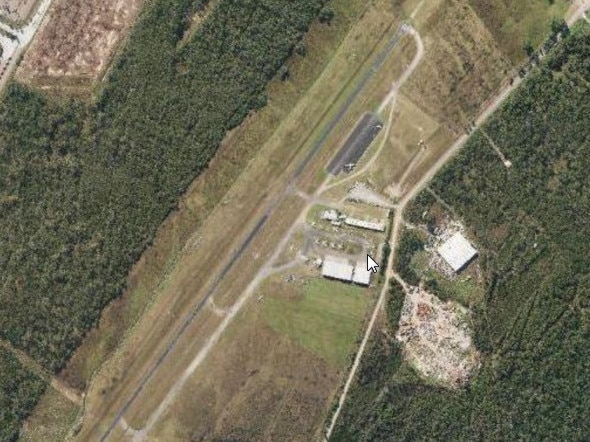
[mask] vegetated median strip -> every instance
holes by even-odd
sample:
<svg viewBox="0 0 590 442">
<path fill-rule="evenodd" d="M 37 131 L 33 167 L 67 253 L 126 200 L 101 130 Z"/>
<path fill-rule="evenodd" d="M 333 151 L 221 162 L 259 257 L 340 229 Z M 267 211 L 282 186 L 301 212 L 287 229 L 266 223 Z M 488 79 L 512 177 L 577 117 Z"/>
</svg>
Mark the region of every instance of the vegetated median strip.
<svg viewBox="0 0 590 442">
<path fill-rule="evenodd" d="M 221 272 L 215 279 L 202 300 L 197 303 L 174 335 L 162 354 L 158 358 L 155 363 L 148 371 L 130 397 L 119 411 L 105 432 L 101 437 L 101 441 L 106 440 L 118 424 L 122 417 L 143 390 L 155 373 L 175 347 L 182 336 L 211 297 L 221 281 L 234 266 L 245 250 L 258 234 L 267 221 L 270 215 L 278 206 L 283 198 L 278 196 L 269 206 L 262 217 L 258 221 L 239 248 L 232 256 Z M 389 55 L 396 46 L 402 34 L 400 27 L 386 46 L 379 54 L 368 70 L 363 76 L 353 91 L 347 98 L 336 116 L 332 118 L 318 139 L 296 169 L 289 181 L 291 185 L 301 174 L 316 154 L 323 146 L 331 133 L 349 109 L 352 104 L 367 83 L 382 66 Z M 289 187 L 286 187 L 283 194 L 287 192 Z"/>
</svg>

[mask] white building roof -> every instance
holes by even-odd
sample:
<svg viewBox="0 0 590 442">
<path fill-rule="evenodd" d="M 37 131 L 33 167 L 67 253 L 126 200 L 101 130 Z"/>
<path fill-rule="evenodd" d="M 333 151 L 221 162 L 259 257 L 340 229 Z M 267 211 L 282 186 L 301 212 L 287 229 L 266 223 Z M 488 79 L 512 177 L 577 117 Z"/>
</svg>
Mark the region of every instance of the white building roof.
<svg viewBox="0 0 590 442">
<path fill-rule="evenodd" d="M 321 216 L 321 220 L 337 221 L 339 216 L 338 212 L 336 210 L 330 209 L 328 210 L 324 210 Z"/>
<path fill-rule="evenodd" d="M 345 281 L 352 281 L 353 277 L 353 266 L 334 257 L 326 256 L 322 268 L 322 276 L 326 277 L 340 280 Z"/>
<path fill-rule="evenodd" d="M 353 282 L 361 285 L 368 286 L 370 282 L 372 271 L 366 271 L 366 263 L 358 262 L 354 270 L 353 278 Z"/>
<path fill-rule="evenodd" d="M 461 233 L 458 232 L 453 235 L 439 247 L 437 251 L 441 256 L 451 267 L 456 272 L 460 270 L 472 259 L 477 255 L 477 251 Z"/>
<path fill-rule="evenodd" d="M 370 230 L 383 232 L 385 229 L 385 224 L 381 222 L 374 222 L 361 220 L 349 217 L 344 220 L 346 224 L 351 226 L 358 227 Z"/>
</svg>

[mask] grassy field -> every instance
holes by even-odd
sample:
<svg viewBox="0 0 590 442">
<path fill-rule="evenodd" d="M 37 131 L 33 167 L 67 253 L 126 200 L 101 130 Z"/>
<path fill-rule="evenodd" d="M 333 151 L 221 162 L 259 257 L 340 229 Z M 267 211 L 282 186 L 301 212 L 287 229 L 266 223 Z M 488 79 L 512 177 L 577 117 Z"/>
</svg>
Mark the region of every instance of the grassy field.
<svg viewBox="0 0 590 442">
<path fill-rule="evenodd" d="M 469 0 L 469 4 L 478 14 L 492 34 L 500 47 L 514 64 L 521 62 L 525 59 L 526 55 L 523 50 L 523 45 L 528 42 L 534 47 L 539 46 L 545 39 L 550 28 L 551 22 L 553 18 L 562 19 L 567 9 L 569 1 L 563 0 L 544 0 L 518 1 L 502 0 L 491 2 L 484 0 Z"/>
<path fill-rule="evenodd" d="M 323 416 L 339 384 L 340 375 L 348 364 L 348 357 L 357 337 L 370 300 L 370 292 L 340 283 L 316 279 L 310 269 L 293 269 L 294 281 L 285 281 L 286 274 L 275 275 L 263 283 L 252 300 L 241 312 L 221 339 L 216 350 L 192 376 L 167 412 L 153 430 L 152 437 L 164 440 L 185 440 L 190 438 L 260 440 L 311 440 L 317 438 Z M 325 345 L 329 341 L 337 348 L 331 349 Z"/>
<path fill-rule="evenodd" d="M 590 404 L 583 392 L 589 388 L 590 373 L 586 358 L 590 334 L 587 253 L 590 235 L 586 218 L 590 205 L 588 190 L 590 106 L 586 98 L 590 92 L 590 74 L 586 66 L 590 51 L 590 27 L 583 23 L 558 46 L 483 128 L 490 138 L 500 143 L 514 165 L 508 171 L 500 161 L 481 132 L 476 132 L 455 160 L 442 170 L 430 186 L 463 220 L 475 236 L 484 256 L 485 296 L 473 305 L 476 346 L 483 354 L 482 366 L 470 385 L 459 391 L 453 392 L 400 376 L 399 361 L 387 365 L 388 352 L 378 351 L 366 360 L 364 370 L 373 371 L 380 366 L 388 367 L 388 377 L 374 377 L 365 385 L 355 387 L 332 440 L 378 440 L 382 439 L 411 440 L 582 440 L 590 430 L 587 419 Z M 434 206 L 432 200 L 422 194 L 408 214 L 420 214 Z"/>
<path fill-rule="evenodd" d="M 365 315 L 370 300 L 366 291 L 359 287 L 321 279 L 313 278 L 306 283 L 301 293 L 294 299 L 290 299 L 282 295 L 280 290 L 268 289 L 272 295 L 264 298 L 264 315 L 270 326 L 276 331 L 288 337 L 321 357 L 334 367 L 340 367 L 344 366 L 348 358 Z"/>
<path fill-rule="evenodd" d="M 220 341 L 217 349 L 191 377 L 168 411 L 153 429 L 151 437 L 161 440 L 188 440 L 192 439 L 217 440 L 283 440 L 306 441 L 317 439 L 324 413 L 330 402 L 339 383 L 341 367 L 336 368 L 321 357 L 268 326 L 263 310 L 265 301 L 251 303 L 245 308 Z"/>
</svg>

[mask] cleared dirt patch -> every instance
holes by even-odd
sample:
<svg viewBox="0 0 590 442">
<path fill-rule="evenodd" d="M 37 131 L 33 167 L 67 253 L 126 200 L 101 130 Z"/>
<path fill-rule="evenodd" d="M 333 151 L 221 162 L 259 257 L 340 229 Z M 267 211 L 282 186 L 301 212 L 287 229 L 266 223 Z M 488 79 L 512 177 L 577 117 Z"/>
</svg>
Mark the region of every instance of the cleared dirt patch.
<svg viewBox="0 0 590 442">
<path fill-rule="evenodd" d="M 18 23 L 26 20 L 30 14 L 37 0 L 0 0 L 0 17 L 8 19 L 10 21 Z"/>
<path fill-rule="evenodd" d="M 420 289 L 411 289 L 406 296 L 401 316 L 397 337 L 404 345 L 404 356 L 420 373 L 436 382 L 453 387 L 461 386 L 468 382 L 473 371 L 479 365 L 479 354 L 472 343 L 470 330 L 467 321 L 468 310 L 454 303 L 444 303 L 435 296 Z"/>
<path fill-rule="evenodd" d="M 83 0 L 58 0 L 52 7 L 36 38 L 17 72 L 17 78 L 22 81 L 30 81 L 43 84 L 52 84 L 56 80 L 71 79 L 92 81 L 100 75 L 109 63 L 117 44 L 136 16 L 143 0 L 97 0 L 90 2 Z"/>
</svg>

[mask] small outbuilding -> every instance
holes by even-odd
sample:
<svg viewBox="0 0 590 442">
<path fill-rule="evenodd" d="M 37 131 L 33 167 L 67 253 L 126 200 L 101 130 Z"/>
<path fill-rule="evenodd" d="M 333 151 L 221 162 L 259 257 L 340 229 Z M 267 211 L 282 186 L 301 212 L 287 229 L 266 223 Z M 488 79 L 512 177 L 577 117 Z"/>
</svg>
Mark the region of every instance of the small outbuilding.
<svg viewBox="0 0 590 442">
<path fill-rule="evenodd" d="M 458 231 L 442 244 L 437 250 L 439 254 L 449 265 L 455 272 L 459 272 L 462 269 L 477 256 L 477 251 L 463 235 Z"/>
</svg>

